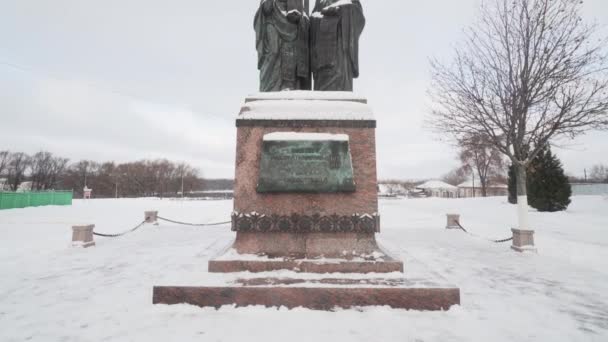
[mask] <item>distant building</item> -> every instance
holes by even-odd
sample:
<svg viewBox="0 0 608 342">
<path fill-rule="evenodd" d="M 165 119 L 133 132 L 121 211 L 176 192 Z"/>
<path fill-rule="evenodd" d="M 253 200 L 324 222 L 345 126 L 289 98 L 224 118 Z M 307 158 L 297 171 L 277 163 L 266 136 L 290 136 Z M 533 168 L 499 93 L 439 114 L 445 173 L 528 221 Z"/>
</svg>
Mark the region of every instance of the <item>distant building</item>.
<svg viewBox="0 0 608 342">
<path fill-rule="evenodd" d="M 85 184 L 85 187 L 83 189 L 83 198 L 86 199 L 90 199 L 92 195 L 92 189 L 88 188 Z"/>
<path fill-rule="evenodd" d="M 449 198 L 456 198 L 458 194 L 458 189 L 457 187 L 439 180 L 431 180 L 417 186 L 416 189 L 423 191 L 426 195 L 430 197 Z"/>
<path fill-rule="evenodd" d="M 481 183 L 475 182 L 475 183 L 471 180 L 462 183 L 458 185 L 458 197 L 464 198 L 475 197 L 483 197 L 482 192 Z M 491 182 L 486 185 L 486 194 L 488 197 L 493 196 L 508 196 L 508 187 L 506 184 Z"/>
<path fill-rule="evenodd" d="M 9 189 L 8 179 L 4 178 L 0 178 L 0 191 L 8 191 Z"/>
<path fill-rule="evenodd" d="M 17 192 L 28 192 L 32 190 L 32 183 L 31 181 L 28 181 L 20 183 L 17 189 Z"/>
</svg>

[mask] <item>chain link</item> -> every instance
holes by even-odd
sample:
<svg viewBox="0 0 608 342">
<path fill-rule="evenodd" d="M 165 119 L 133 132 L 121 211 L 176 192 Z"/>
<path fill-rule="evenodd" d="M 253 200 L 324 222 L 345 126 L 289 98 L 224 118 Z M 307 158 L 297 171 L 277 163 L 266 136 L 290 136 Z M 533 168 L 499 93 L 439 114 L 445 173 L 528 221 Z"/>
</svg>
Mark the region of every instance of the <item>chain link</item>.
<svg viewBox="0 0 608 342">
<path fill-rule="evenodd" d="M 461 230 L 470 235 L 486 239 L 487 240 L 496 243 L 502 243 L 510 241 L 514 240 L 513 239 L 513 237 L 505 239 L 500 240 L 496 240 L 485 238 L 469 232 L 458 222 L 460 221 L 456 221 L 456 223 Z"/>
<path fill-rule="evenodd" d="M 157 219 L 172 223 L 181 225 L 194 226 L 200 227 L 211 226 L 217 226 L 232 223 L 232 221 L 228 221 L 212 223 L 204 223 L 200 224 L 184 222 L 174 220 L 158 216 L 157 215 Z"/>
<path fill-rule="evenodd" d="M 146 222 L 147 219 L 143 221 L 135 227 L 127 231 L 121 233 L 113 234 L 106 234 L 93 232 L 94 235 L 97 236 L 111 238 L 119 237 L 135 231 L 142 227 Z"/>
<path fill-rule="evenodd" d="M 170 219 L 158 216 L 157 215 L 157 219 L 172 223 L 183 225 L 203 227 L 208 226 L 216 226 L 228 224 L 232 222 L 232 221 L 219 222 L 215 223 L 207 223 L 199 224 L 183 222 Z M 147 218 L 139 224 L 133 228 L 127 231 L 121 233 L 113 234 L 108 234 L 93 232 L 93 235 L 103 237 L 110 238 L 114 238 L 126 235 L 135 231 L 145 225 L 149 218 Z"/>
</svg>

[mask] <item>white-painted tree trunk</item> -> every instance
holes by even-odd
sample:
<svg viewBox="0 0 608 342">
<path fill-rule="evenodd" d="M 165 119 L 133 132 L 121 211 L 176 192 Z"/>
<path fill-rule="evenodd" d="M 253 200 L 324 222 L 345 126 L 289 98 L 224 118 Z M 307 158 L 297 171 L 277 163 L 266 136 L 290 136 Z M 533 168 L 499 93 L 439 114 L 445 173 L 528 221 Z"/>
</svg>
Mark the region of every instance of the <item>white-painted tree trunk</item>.
<svg viewBox="0 0 608 342">
<path fill-rule="evenodd" d="M 528 216 L 527 182 L 526 167 L 520 164 L 516 164 L 516 179 L 518 211 L 518 229 L 523 230 L 530 230 Z"/>
<path fill-rule="evenodd" d="M 518 206 L 518 229 L 523 230 L 529 230 L 528 207 L 528 205 L 527 196 L 518 196 L 517 200 Z"/>
</svg>

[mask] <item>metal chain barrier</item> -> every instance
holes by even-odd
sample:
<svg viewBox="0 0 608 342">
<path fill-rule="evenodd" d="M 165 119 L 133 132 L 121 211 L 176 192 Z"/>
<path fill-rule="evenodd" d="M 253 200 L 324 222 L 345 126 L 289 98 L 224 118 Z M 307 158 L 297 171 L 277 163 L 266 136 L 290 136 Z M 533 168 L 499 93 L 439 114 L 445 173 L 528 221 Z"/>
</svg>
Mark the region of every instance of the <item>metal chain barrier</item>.
<svg viewBox="0 0 608 342">
<path fill-rule="evenodd" d="M 183 222 L 170 219 L 158 216 L 157 215 L 157 219 L 176 224 L 182 225 L 202 227 L 209 226 L 216 226 L 228 224 L 233 221 L 228 221 L 212 223 L 207 223 L 199 224 Z M 93 235 L 103 237 L 110 238 L 114 238 L 126 235 L 133 232 L 137 230 L 145 225 L 149 218 L 147 218 L 139 224 L 133 228 L 127 231 L 121 233 L 113 234 L 108 234 L 93 232 Z"/>
<path fill-rule="evenodd" d="M 194 226 L 200 227 L 213 226 L 225 225 L 226 224 L 232 223 L 232 221 L 228 221 L 212 223 L 203 223 L 199 224 L 193 223 L 183 222 L 170 219 L 159 216 L 157 216 L 157 219 L 172 223 L 181 225 Z"/>
<path fill-rule="evenodd" d="M 466 233 L 473 236 L 482 238 L 495 243 L 501 243 L 508 242 L 513 240 L 513 237 L 505 239 L 500 240 L 496 240 L 485 238 L 475 234 L 469 232 L 461 225 L 459 221 L 455 221 L 459 228 Z"/>
<path fill-rule="evenodd" d="M 106 234 L 93 232 L 93 235 L 102 237 L 113 238 L 122 236 L 135 231 L 142 227 L 146 222 L 146 220 L 143 221 L 135 227 L 127 231 L 121 233 L 115 234 Z"/>
</svg>

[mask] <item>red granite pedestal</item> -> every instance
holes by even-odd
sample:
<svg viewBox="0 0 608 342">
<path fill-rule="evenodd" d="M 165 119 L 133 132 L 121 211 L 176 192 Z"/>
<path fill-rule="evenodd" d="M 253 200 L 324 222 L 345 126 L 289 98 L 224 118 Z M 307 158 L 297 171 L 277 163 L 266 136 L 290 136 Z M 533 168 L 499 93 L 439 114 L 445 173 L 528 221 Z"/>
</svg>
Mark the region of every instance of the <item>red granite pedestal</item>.
<svg viewBox="0 0 608 342">
<path fill-rule="evenodd" d="M 444 310 L 460 302 L 459 288 L 444 283 L 440 278 L 421 272 L 416 275 L 404 274 L 404 264 L 382 249 L 376 242 L 376 234 L 380 232 L 380 218 L 378 211 L 375 139 L 376 122 L 366 99 L 355 96 L 351 93 L 282 92 L 261 94 L 247 98 L 236 121 L 237 131 L 236 171 L 234 193 L 234 211 L 232 215 L 232 230 L 236 232 L 236 239 L 229 250 L 209 262 L 209 283 L 204 286 L 158 286 L 154 288 L 153 302 L 167 304 L 189 303 L 194 305 L 216 307 L 235 304 L 239 306 L 255 305 L 297 307 L 324 310 L 374 305 L 385 305 L 395 308 L 426 310 Z M 276 132 L 341 134 L 348 135 L 356 192 L 313 193 L 264 193 L 257 191 L 264 135 Z M 250 274 L 260 274 L 253 279 Z"/>
<path fill-rule="evenodd" d="M 448 310 L 451 306 L 460 302 L 459 290 L 454 288 L 445 289 L 433 288 L 415 288 L 405 289 L 394 286 L 376 287 L 362 287 L 354 288 L 346 286 L 340 287 L 287 287 L 277 286 L 253 287 L 246 284 L 241 286 L 225 287 L 154 287 L 154 304 L 177 304 L 186 303 L 203 307 L 212 307 L 219 308 L 224 305 L 235 305 L 239 307 L 257 305 L 269 307 L 284 307 L 291 308 L 302 307 L 315 310 L 332 310 L 336 308 L 342 308 L 346 309 L 367 306 L 387 306 L 397 309 L 422 310 Z"/>
<path fill-rule="evenodd" d="M 254 305 L 291 308 L 302 307 L 317 310 L 332 310 L 336 308 L 355 308 L 367 306 L 387 306 L 398 309 L 425 310 L 447 310 L 453 305 L 460 304 L 460 290 L 443 279 L 414 258 L 408 256 L 406 273 L 402 272 L 403 263 L 386 255 L 375 259 L 307 259 L 273 258 L 251 255 L 240 255 L 232 248 L 209 263 L 209 273 L 204 286 L 179 285 L 154 287 L 153 302 L 157 304 L 175 304 L 186 303 L 202 307 L 212 307 L 219 308 L 225 305 L 235 305 L 239 307 Z"/>
</svg>

